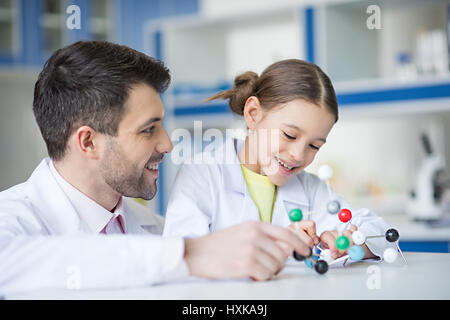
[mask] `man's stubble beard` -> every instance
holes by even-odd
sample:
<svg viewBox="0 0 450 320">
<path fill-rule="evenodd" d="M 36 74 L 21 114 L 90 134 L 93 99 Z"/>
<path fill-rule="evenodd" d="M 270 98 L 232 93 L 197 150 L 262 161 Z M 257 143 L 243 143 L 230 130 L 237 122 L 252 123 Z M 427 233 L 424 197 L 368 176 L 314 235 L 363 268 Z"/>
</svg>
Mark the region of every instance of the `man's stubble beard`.
<svg viewBox="0 0 450 320">
<path fill-rule="evenodd" d="M 141 198 L 145 200 L 149 200 L 153 199 L 157 191 L 157 187 L 156 180 L 150 184 L 147 181 L 143 169 L 140 173 L 138 166 L 125 158 L 117 144 L 112 138 L 108 138 L 106 151 L 105 152 L 100 167 L 100 174 L 102 175 L 103 179 L 111 188 L 122 196 L 134 198 Z"/>
</svg>

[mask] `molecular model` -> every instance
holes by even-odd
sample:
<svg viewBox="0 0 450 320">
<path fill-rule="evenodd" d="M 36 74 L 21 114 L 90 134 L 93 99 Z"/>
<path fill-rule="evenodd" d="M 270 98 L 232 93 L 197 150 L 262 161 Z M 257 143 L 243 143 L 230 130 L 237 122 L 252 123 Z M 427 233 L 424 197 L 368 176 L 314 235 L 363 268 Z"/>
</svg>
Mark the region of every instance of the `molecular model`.
<svg viewBox="0 0 450 320">
<path fill-rule="evenodd" d="M 385 249 L 383 253 L 384 260 L 388 263 L 393 263 L 397 258 L 399 251 L 406 265 L 407 262 L 398 244 L 399 234 L 396 229 L 389 229 L 382 235 L 371 235 L 367 236 L 359 230 L 354 231 L 351 237 L 354 245 L 350 246 L 350 239 L 346 236 L 342 234 L 351 223 L 352 215 L 351 211 L 346 208 L 341 209 L 341 203 L 335 198 L 333 198 L 329 181 L 333 175 L 333 171 L 330 166 L 324 165 L 319 168 L 318 174 L 320 179 L 326 183 L 330 199 L 327 205 L 327 210 L 329 214 L 337 214 L 339 219 L 342 223 L 346 223 L 345 227 L 339 233 L 335 243 L 337 248 L 342 251 L 347 251 L 347 254 L 335 260 L 331 257 L 329 249 L 324 249 L 318 246 L 313 247 L 315 252 L 320 251 L 320 253 L 313 253 L 312 249 L 308 257 L 303 256 L 294 251 L 293 255 L 296 260 L 300 261 L 304 261 L 307 266 L 316 270 L 320 274 L 327 273 L 329 265 L 344 261 L 344 266 L 348 259 L 355 261 L 359 261 L 363 259 L 364 255 L 364 250 L 362 246 L 369 240 L 373 238 L 379 238 L 384 237 L 389 243 L 395 243 L 397 250 L 391 247 Z M 289 218 L 295 225 L 297 232 L 299 232 L 298 222 L 302 220 L 303 216 L 301 209 L 294 209 L 289 212 Z"/>
<path fill-rule="evenodd" d="M 385 249 L 383 256 L 384 260 L 389 263 L 393 263 L 397 258 L 399 251 L 405 264 L 408 264 L 398 244 L 399 234 L 396 229 L 388 229 L 384 235 L 375 235 L 367 236 L 358 230 L 352 233 L 352 239 L 355 244 L 349 250 L 347 256 L 339 258 L 339 261 L 349 258 L 355 261 L 361 260 L 364 254 L 363 252 L 362 245 L 365 244 L 367 239 L 385 237 L 386 240 L 391 243 L 395 243 L 397 250 L 390 247 Z M 347 224 L 343 229 L 346 230 L 351 221 L 352 215 L 351 211 L 347 209 L 340 209 L 341 205 L 337 199 L 333 199 L 329 180 L 333 177 L 333 171 L 331 167 L 327 165 L 324 165 L 319 168 L 318 173 L 319 178 L 326 184 L 330 198 L 331 199 L 327 205 L 327 210 L 330 214 L 334 214 L 338 213 L 338 217 L 340 221 Z M 336 245 L 338 249 L 345 250 L 348 248 L 350 241 L 346 236 L 340 235 L 336 240 Z M 359 253 L 362 255 L 360 259 L 354 259 L 359 257 Z M 327 252 L 323 255 L 328 258 Z M 338 262 L 337 259 L 333 262 Z"/>
</svg>

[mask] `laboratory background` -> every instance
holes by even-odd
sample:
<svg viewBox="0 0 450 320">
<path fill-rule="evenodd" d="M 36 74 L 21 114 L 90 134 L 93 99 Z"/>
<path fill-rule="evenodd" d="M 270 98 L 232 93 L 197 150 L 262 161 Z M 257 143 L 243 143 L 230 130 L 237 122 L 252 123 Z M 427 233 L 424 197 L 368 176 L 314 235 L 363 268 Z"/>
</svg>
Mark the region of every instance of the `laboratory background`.
<svg viewBox="0 0 450 320">
<path fill-rule="evenodd" d="M 367 206 L 400 231 L 400 247 L 406 251 L 449 252 L 450 234 L 450 75 L 449 71 L 450 29 L 450 0 L 391 0 L 387 1 L 343 0 L 97 0 L 0 0 L 0 191 L 27 179 L 47 152 L 32 113 L 33 90 L 37 76 L 46 60 L 56 49 L 80 40 L 106 40 L 126 45 L 162 60 L 171 69 L 172 85 L 162 97 L 166 110 L 164 125 L 169 135 L 181 128 L 189 130 L 194 138 L 195 123 L 201 121 L 202 133 L 211 128 L 222 130 L 244 127 L 242 120 L 232 115 L 225 101 L 203 102 L 206 97 L 230 87 L 236 75 L 249 70 L 261 73 L 264 68 L 276 61 L 289 58 L 303 59 L 319 65 L 331 78 L 337 93 L 340 110 L 340 119 L 332 130 L 325 145 L 307 171 L 315 173 L 322 164 L 329 164 L 335 171 L 330 185 L 356 208 Z M 171 186 L 179 166 L 167 155 L 160 171 L 157 196 L 150 202 L 140 201 L 152 211 L 164 215 Z M 194 144 L 197 153 L 209 141 L 203 140 L 204 144 Z"/>
</svg>

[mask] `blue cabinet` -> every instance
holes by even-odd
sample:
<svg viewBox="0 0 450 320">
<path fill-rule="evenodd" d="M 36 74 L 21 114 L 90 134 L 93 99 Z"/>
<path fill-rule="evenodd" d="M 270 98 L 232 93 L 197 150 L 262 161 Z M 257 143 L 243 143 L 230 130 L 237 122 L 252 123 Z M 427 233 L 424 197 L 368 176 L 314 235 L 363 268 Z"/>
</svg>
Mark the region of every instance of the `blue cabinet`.
<svg viewBox="0 0 450 320">
<path fill-rule="evenodd" d="M 26 33 L 28 35 L 30 30 L 27 29 L 27 24 L 32 18 L 28 15 L 29 11 L 25 10 L 26 6 L 26 0 L 7 0 L 0 3 L 0 63 L 7 64 L 24 63 L 25 59 L 25 53 L 33 43 L 29 41 L 25 37 Z M 36 6 L 37 2 L 29 1 L 29 8 L 34 9 Z"/>
<path fill-rule="evenodd" d="M 445 253 L 449 253 L 450 243 L 446 241 L 399 241 L 399 245 L 402 251 L 409 252 L 426 252 Z"/>
<path fill-rule="evenodd" d="M 1 65 L 18 66 L 41 66 L 54 50 L 66 45 L 82 39 L 92 39 L 98 36 L 98 29 L 103 34 L 103 38 L 107 39 L 112 32 L 104 27 L 111 24 L 112 17 L 110 12 L 113 12 L 114 2 L 106 0 L 71 0 L 9 0 L 6 6 L 0 10 L 7 11 L 10 6 L 14 15 L 10 24 L 11 33 L 1 32 L 2 41 L 12 39 L 13 45 L 0 53 L 0 61 Z M 67 20 L 72 18 L 73 14 L 77 14 L 77 18 L 80 22 L 80 29 L 69 29 L 66 24 Z M 66 11 L 70 5 L 76 5 L 80 12 Z"/>
<path fill-rule="evenodd" d="M 40 0 L 5 0 L 0 2 L 0 65 L 7 66 L 32 66 L 41 67 L 48 57 L 57 49 L 80 40 L 106 40 L 127 45 L 141 51 L 143 50 L 143 27 L 148 20 L 175 15 L 188 14 L 194 14 L 198 12 L 198 0 Z M 69 28 L 66 24 L 68 20 L 72 21 L 79 19 L 79 28 Z M 79 12 L 67 9 L 74 4 Z"/>
</svg>

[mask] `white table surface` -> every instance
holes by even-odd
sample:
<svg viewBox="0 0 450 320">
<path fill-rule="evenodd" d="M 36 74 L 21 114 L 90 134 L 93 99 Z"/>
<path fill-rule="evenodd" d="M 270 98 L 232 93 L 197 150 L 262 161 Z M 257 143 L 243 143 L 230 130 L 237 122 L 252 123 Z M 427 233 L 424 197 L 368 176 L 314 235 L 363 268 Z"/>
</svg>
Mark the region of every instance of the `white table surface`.
<svg viewBox="0 0 450 320">
<path fill-rule="evenodd" d="M 362 261 L 345 266 L 332 266 L 325 275 L 319 275 L 313 270 L 306 267 L 304 263 L 297 262 L 288 264 L 283 271 L 272 280 L 263 282 L 254 282 L 249 280 L 217 281 L 198 279 L 191 279 L 186 281 L 146 287 L 125 289 L 103 290 L 44 290 L 7 296 L 6 299 L 56 299 L 60 300 L 71 299 L 161 299 L 170 300 L 174 299 L 187 300 L 269 300 L 340 299 L 450 299 L 450 254 L 444 253 L 404 253 L 409 264 L 404 265 L 400 256 L 394 263 Z M 379 289 L 369 289 L 367 285 L 369 278 L 375 275 L 367 273 L 370 266 L 377 266 L 380 276 Z"/>
</svg>

